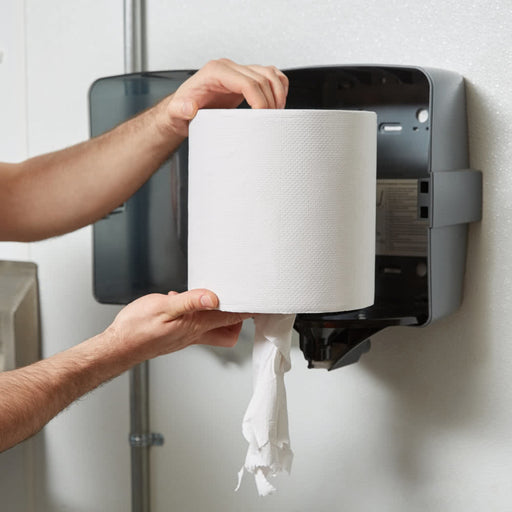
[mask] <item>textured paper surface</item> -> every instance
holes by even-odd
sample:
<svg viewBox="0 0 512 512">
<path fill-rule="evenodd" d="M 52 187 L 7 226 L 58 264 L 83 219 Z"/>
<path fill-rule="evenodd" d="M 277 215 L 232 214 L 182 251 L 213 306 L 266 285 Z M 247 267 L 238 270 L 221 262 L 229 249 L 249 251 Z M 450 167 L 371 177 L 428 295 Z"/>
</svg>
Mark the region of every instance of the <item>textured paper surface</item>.
<svg viewBox="0 0 512 512">
<path fill-rule="evenodd" d="M 355 309 L 372 305 L 374 296 L 376 153 L 376 115 L 369 112 L 331 110 L 201 110 L 191 123 L 189 142 L 189 239 L 188 256 L 189 288 L 203 287 L 215 291 L 220 299 L 220 309 L 230 311 L 272 313 L 328 312 Z"/>
</svg>

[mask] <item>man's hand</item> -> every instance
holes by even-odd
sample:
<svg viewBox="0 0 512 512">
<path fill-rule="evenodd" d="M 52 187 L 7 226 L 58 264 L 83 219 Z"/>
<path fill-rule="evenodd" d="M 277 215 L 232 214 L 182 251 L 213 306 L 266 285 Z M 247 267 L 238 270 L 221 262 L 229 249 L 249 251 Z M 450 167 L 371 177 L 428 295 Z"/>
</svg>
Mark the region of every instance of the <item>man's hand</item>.
<svg viewBox="0 0 512 512">
<path fill-rule="evenodd" d="M 180 87 L 169 99 L 164 101 L 167 117 L 165 121 L 173 132 L 184 137 L 188 136 L 188 127 L 190 120 L 194 118 L 199 108 L 235 108 L 245 99 L 252 108 L 259 109 L 267 109 L 284 108 L 288 91 L 288 78 L 274 66 L 247 65 L 240 65 L 228 59 L 219 59 L 208 63 L 184 83 Z"/>
<path fill-rule="evenodd" d="M 214 311 L 218 304 L 218 298 L 213 292 L 206 290 L 193 290 L 185 293 L 154 294 L 143 297 L 125 307 L 106 331 L 69 349 L 21 369 L 0 373 L 0 452 L 12 446 L 36 432 L 57 413 L 78 398 L 102 383 L 118 375 L 144 360 L 181 349 L 196 342 L 221 346 L 231 346 L 236 343 L 243 321 L 251 315 Z"/>
<path fill-rule="evenodd" d="M 62 234 L 94 222 L 128 199 L 177 148 L 188 134 L 188 124 L 199 108 L 233 108 L 245 98 L 252 108 L 284 108 L 288 87 L 287 77 L 274 67 L 241 66 L 226 59 L 210 62 L 188 80 L 172 95 L 155 106 L 107 133 L 81 144 L 63 150 L 33 158 L 19 164 L 0 164 L 0 240 L 32 241 Z M 0 452 L 36 432 L 57 413 L 85 393 L 142 361 L 198 343 L 230 347 L 236 343 L 243 321 L 252 315 L 215 311 L 219 300 L 213 292 L 206 290 L 194 290 L 180 294 L 172 292 L 167 295 L 154 294 L 143 297 L 125 307 L 106 331 L 69 349 L 27 367 L 0 374 Z"/>
<path fill-rule="evenodd" d="M 218 307 L 218 298 L 212 291 L 201 289 L 181 293 L 171 292 L 167 295 L 159 294 L 152 294 L 139 298 L 124 308 L 117 316 L 108 330 L 116 350 L 137 362 L 179 350 L 189 345 L 197 343 L 229 347 L 236 343 L 244 319 L 248 318 L 252 315 L 217 311 L 213 310 Z"/>
</svg>

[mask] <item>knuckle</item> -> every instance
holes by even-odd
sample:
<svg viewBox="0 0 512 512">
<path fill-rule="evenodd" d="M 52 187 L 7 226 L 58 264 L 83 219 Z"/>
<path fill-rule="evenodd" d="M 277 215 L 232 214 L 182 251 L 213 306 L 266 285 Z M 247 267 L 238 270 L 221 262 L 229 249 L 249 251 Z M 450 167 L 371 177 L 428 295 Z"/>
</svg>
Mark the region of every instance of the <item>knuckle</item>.
<svg viewBox="0 0 512 512">
<path fill-rule="evenodd" d="M 205 330 L 202 324 L 196 319 L 195 320 L 191 319 L 187 324 L 186 330 L 187 332 L 187 337 L 191 340 L 195 340 L 199 338 L 204 334 L 204 330 Z"/>
<path fill-rule="evenodd" d="M 258 89 L 260 88 L 260 84 L 258 80 L 254 78 L 250 77 L 248 77 L 247 80 L 247 84 L 250 89 Z"/>
<path fill-rule="evenodd" d="M 268 77 L 264 75 L 260 75 L 259 79 L 258 77 L 258 82 L 261 86 L 266 87 L 270 87 L 271 81 Z"/>
<path fill-rule="evenodd" d="M 221 63 L 217 60 L 212 60 L 208 62 L 203 66 L 202 70 L 206 72 L 212 72 L 219 68 L 220 64 Z"/>
<path fill-rule="evenodd" d="M 194 296 L 187 296 L 184 302 L 184 308 L 185 312 L 189 312 L 194 310 L 197 309 L 197 304 L 196 306 L 197 301 Z"/>
<path fill-rule="evenodd" d="M 223 58 L 218 58 L 220 59 L 215 59 L 208 62 L 205 67 L 210 68 L 213 70 L 217 70 L 224 67 L 231 62 L 229 59 Z"/>
<path fill-rule="evenodd" d="M 160 310 L 165 311 L 168 307 L 168 298 L 166 295 L 162 294 L 154 294 L 154 301 L 155 307 L 159 309 Z"/>
</svg>

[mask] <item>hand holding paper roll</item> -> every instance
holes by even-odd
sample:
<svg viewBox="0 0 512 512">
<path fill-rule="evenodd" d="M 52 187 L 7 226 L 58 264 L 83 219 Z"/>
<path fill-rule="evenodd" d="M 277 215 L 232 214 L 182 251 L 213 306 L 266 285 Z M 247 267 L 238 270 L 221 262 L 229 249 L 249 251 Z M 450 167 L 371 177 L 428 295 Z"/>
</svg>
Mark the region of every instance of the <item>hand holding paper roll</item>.
<svg viewBox="0 0 512 512">
<path fill-rule="evenodd" d="M 226 58 L 211 61 L 202 68 L 184 83 L 170 98 L 167 105 L 167 111 L 173 131 L 187 137 L 189 121 L 193 119 L 199 109 L 206 108 L 235 108 L 245 99 L 252 108 L 259 109 L 265 109 L 284 108 L 288 91 L 288 79 L 280 70 L 273 66 L 249 65 L 240 65 Z"/>
<path fill-rule="evenodd" d="M 274 490 L 267 478 L 291 467 L 291 458 L 283 374 L 289 367 L 289 355 L 294 314 L 342 311 L 367 307 L 373 303 L 374 295 L 376 152 L 376 115 L 370 112 L 331 110 L 202 110 L 190 124 L 189 186 L 189 288 L 208 288 L 217 293 L 222 311 L 259 313 L 253 358 L 254 372 L 254 394 L 244 419 L 243 432 L 250 444 L 244 468 L 255 475 L 259 493 L 263 495 Z"/>
</svg>

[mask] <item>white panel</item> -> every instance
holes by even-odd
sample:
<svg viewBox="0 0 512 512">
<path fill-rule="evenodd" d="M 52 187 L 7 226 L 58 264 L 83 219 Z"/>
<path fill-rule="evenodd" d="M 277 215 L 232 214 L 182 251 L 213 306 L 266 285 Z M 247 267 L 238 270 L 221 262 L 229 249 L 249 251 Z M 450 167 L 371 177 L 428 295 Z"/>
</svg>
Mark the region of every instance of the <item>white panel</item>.
<svg viewBox="0 0 512 512">
<path fill-rule="evenodd" d="M 152 471 L 155 510 L 263 511 L 415 511 L 434 510 L 453 511 L 508 510 L 512 501 L 510 434 L 512 430 L 511 332 L 512 280 L 509 272 L 512 237 L 510 228 L 512 140 L 512 96 L 509 91 L 512 78 L 512 13 L 509 0 L 482 2 L 343 0 L 261 0 L 257 2 L 230 0 L 191 0 L 187 2 L 149 1 L 149 61 L 151 69 L 197 68 L 212 58 L 227 57 L 245 63 L 270 63 L 285 67 L 326 64 L 373 63 L 422 65 L 450 69 L 468 77 L 471 165 L 484 171 L 484 221 L 470 229 L 464 304 L 458 313 L 426 329 L 390 329 L 374 338 L 374 347 L 358 366 L 329 373 L 306 369 L 301 353 L 295 348 L 292 369 L 287 376 L 291 440 L 295 455 L 291 478 L 280 478 L 278 495 L 259 500 L 251 481 L 245 482 L 239 494 L 232 493 L 244 448 L 240 424 L 250 393 L 249 341 L 226 353 L 243 364 L 223 364 L 208 351 L 199 348 L 169 356 L 154 364 L 152 374 L 152 399 L 153 425 L 168 436 L 166 446 L 154 452 Z"/>
</svg>

